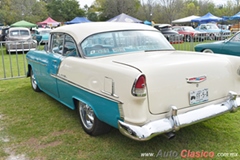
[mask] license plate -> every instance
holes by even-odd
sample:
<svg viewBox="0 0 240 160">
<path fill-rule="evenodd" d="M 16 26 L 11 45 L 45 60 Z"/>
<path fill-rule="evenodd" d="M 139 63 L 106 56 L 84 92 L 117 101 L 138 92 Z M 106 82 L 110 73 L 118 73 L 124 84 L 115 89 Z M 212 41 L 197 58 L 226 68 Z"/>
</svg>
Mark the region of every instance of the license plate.
<svg viewBox="0 0 240 160">
<path fill-rule="evenodd" d="M 206 102 L 207 100 L 208 102 L 208 89 L 205 88 L 205 89 L 190 91 L 189 97 L 190 99 L 190 105 L 194 105 Z"/>
</svg>

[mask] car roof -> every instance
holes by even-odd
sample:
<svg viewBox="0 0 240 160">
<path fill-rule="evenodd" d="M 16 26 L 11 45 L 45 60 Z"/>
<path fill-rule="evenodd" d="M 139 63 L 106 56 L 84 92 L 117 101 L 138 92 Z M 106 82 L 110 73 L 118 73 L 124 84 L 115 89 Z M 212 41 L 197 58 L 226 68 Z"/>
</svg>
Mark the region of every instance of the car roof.
<svg viewBox="0 0 240 160">
<path fill-rule="evenodd" d="M 24 27 L 13 27 L 8 29 L 10 30 L 8 31 L 15 30 L 30 30 L 28 28 Z"/>
<path fill-rule="evenodd" d="M 169 27 L 173 25 L 168 24 L 154 24 L 154 26 L 164 27 L 168 26 Z"/>
<path fill-rule="evenodd" d="M 124 30 L 150 30 L 157 31 L 154 27 L 143 24 L 137 23 L 118 22 L 85 22 L 87 23 L 82 23 L 66 25 L 59 27 L 56 28 L 51 31 L 51 33 L 53 33 L 57 32 L 66 33 L 70 35 L 75 39 L 77 43 L 81 42 L 81 41 L 90 35 L 103 32 L 115 31 Z"/>
<path fill-rule="evenodd" d="M 50 28 L 39 28 L 35 30 L 41 31 L 48 30 L 49 30 L 49 31 L 53 29 Z"/>
</svg>

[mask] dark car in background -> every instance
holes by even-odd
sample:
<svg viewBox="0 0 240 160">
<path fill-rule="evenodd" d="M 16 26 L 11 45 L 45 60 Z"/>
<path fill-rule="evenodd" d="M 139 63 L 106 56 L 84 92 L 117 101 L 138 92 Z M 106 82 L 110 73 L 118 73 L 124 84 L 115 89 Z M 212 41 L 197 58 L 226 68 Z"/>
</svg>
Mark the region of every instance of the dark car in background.
<svg viewBox="0 0 240 160">
<path fill-rule="evenodd" d="M 198 31 L 196 31 L 193 27 L 189 26 L 173 26 L 173 30 L 177 31 L 180 34 L 184 35 L 184 38 L 183 38 L 185 42 L 197 41 L 198 42 L 204 41 L 206 38 L 206 33 Z"/>
<path fill-rule="evenodd" d="M 0 40 L 1 41 L 5 41 L 5 38 L 8 33 L 8 31 L 10 27 L 4 27 L 1 29 Z"/>
<path fill-rule="evenodd" d="M 182 43 L 183 43 L 183 35 L 178 33 L 177 31 L 173 30 L 171 25 L 169 24 L 155 24 L 153 27 L 159 30 L 166 38 L 171 44 Z"/>
</svg>

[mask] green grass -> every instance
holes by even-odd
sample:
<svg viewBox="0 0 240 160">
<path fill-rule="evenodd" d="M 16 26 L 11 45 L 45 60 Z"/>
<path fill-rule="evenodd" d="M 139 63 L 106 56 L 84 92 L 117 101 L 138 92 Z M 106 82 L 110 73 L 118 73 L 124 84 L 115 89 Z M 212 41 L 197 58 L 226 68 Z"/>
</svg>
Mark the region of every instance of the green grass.
<svg viewBox="0 0 240 160">
<path fill-rule="evenodd" d="M 176 137 L 171 140 L 166 139 L 163 135 L 158 136 L 146 142 L 140 142 L 132 140 L 122 135 L 117 129 L 112 129 L 111 133 L 96 137 L 92 137 L 86 134 L 81 127 L 77 113 L 70 109 L 43 93 L 34 92 L 31 87 L 29 78 L 19 78 L 8 80 L 0 80 L 0 160 L 4 160 L 12 156 L 23 156 L 31 160 L 76 160 L 80 159 L 99 160 L 125 159 L 129 160 L 148 159 L 181 159 L 180 155 L 181 151 L 185 149 L 193 151 L 206 151 L 215 153 L 215 159 L 240 159 L 240 123 L 240 112 L 233 114 L 229 113 L 207 121 L 183 128 L 176 132 Z M 239 156 L 232 156 L 218 157 L 217 153 L 237 153 Z M 154 157 L 141 157 L 141 153 L 154 153 Z M 9 55 L 4 54 L 5 62 L 9 60 Z M 171 153 L 177 153 L 177 157 L 170 157 Z M 17 70 L 14 70 L 14 75 L 17 74 Z M 24 64 L 22 61 L 18 63 Z M 2 75 L 1 66 L 0 73 Z M 186 43 L 181 45 L 188 45 Z"/>
<path fill-rule="evenodd" d="M 240 112 L 233 114 L 229 113 L 216 118 L 181 129 L 176 133 L 176 137 L 172 140 L 168 140 L 162 135 L 155 137 L 149 141 L 143 142 L 134 141 L 124 136 L 115 128 L 108 134 L 96 137 L 91 137 L 84 132 L 80 125 L 77 113 L 66 107 L 45 94 L 34 92 L 31 88 L 29 78 L 20 78 L 18 79 L 0 81 L 0 129 L 0 159 L 6 159 L 9 155 L 5 150 L 10 148 L 11 154 L 18 155 L 23 155 L 30 159 L 40 159 L 49 160 L 56 159 L 61 160 L 94 159 L 128 159 L 132 160 L 136 159 L 154 159 L 157 157 L 141 157 L 141 153 L 154 153 L 156 155 L 162 152 L 162 157 L 164 152 L 173 152 L 177 153 L 177 159 L 180 159 L 180 152 L 185 149 L 193 151 L 212 151 L 216 154 L 221 153 L 238 153 L 238 157 L 224 157 L 224 159 L 240 159 L 240 129 L 239 125 L 240 117 Z M 162 159 L 161 154 L 157 159 Z M 215 160 L 220 158 L 215 156 Z M 166 159 L 174 159 L 169 157 Z"/>
</svg>

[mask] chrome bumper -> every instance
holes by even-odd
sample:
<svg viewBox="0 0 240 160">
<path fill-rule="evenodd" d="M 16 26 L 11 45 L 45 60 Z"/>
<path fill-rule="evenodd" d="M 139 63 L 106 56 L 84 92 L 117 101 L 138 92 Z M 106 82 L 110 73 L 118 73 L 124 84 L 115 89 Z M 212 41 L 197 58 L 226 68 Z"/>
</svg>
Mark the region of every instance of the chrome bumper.
<svg viewBox="0 0 240 160">
<path fill-rule="evenodd" d="M 165 118 L 150 122 L 142 126 L 138 126 L 130 124 L 128 124 L 119 120 L 118 122 L 118 126 L 121 133 L 126 136 L 135 140 L 141 141 L 145 141 L 150 139 L 157 135 L 170 132 L 174 132 L 178 130 L 182 127 L 183 127 L 199 122 L 230 112 L 235 112 L 240 105 L 240 99 L 235 92 L 230 91 L 229 94 L 229 98 L 225 101 L 221 103 L 207 106 L 181 114 L 177 115 L 177 108 L 176 106 L 172 106 L 169 112 Z"/>
</svg>

